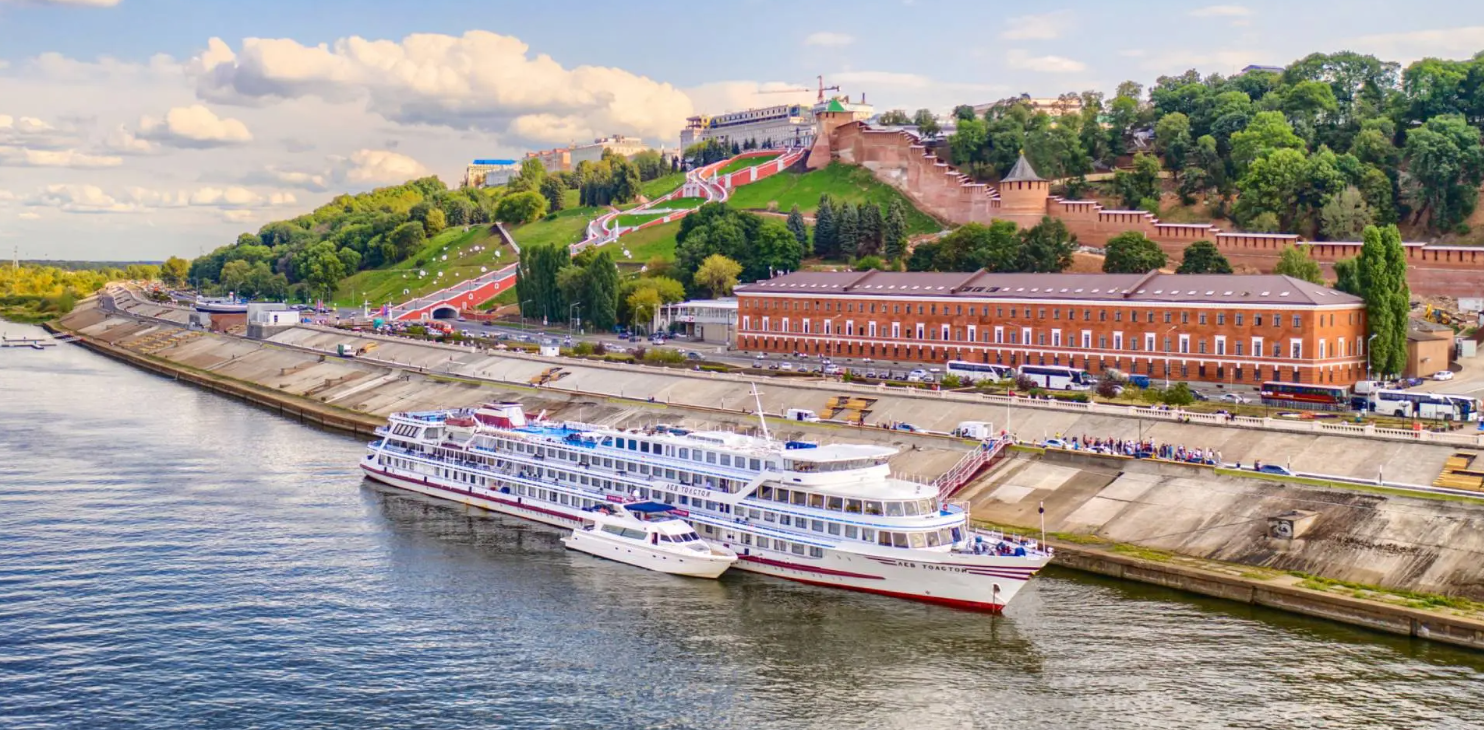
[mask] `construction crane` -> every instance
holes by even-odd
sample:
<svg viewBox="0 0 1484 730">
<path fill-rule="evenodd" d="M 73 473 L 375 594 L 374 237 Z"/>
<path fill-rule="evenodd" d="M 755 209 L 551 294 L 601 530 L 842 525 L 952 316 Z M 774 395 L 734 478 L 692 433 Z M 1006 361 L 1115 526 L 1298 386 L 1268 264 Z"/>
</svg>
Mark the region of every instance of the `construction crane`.
<svg viewBox="0 0 1484 730">
<path fill-rule="evenodd" d="M 828 86 L 824 86 L 822 75 L 817 77 L 818 86 L 816 90 L 817 92 L 817 103 L 824 103 L 824 95 L 826 91 L 841 91 L 840 86 L 836 85 Z M 801 87 L 799 88 L 778 89 L 772 90 L 760 91 L 754 92 L 758 94 L 797 93 L 810 91 L 811 89 Z"/>
</svg>

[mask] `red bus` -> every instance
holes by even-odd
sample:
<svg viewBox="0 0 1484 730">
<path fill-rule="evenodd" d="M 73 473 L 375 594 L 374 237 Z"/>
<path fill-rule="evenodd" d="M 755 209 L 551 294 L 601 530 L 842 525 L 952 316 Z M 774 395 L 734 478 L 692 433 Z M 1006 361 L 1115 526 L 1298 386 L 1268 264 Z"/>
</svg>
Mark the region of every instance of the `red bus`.
<svg viewBox="0 0 1484 730">
<path fill-rule="evenodd" d="M 1270 406 L 1278 406 L 1314 410 L 1349 410 L 1349 393 L 1346 388 L 1338 386 L 1315 385 L 1275 382 L 1262 383 L 1260 390 L 1263 403 Z"/>
</svg>

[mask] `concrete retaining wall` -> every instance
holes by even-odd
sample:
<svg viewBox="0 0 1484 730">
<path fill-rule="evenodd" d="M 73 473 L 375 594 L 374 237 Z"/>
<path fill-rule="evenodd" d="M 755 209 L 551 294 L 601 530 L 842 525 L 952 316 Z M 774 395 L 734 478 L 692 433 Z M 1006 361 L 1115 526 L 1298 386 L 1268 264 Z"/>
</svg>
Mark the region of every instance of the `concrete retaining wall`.
<svg viewBox="0 0 1484 730">
<path fill-rule="evenodd" d="M 1484 621 L 1389 605 L 1291 586 L 1277 586 L 1250 579 L 1146 560 L 1071 545 L 1057 544 L 1056 564 L 1067 567 L 1116 578 L 1130 580 L 1351 624 L 1389 633 L 1429 639 L 1474 649 L 1484 649 Z"/>
</svg>

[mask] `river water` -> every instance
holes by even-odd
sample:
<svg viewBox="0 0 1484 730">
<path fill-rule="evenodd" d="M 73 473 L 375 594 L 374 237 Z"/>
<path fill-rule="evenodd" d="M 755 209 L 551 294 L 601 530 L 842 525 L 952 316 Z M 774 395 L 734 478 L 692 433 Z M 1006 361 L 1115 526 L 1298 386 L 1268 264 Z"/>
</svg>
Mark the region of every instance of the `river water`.
<svg viewBox="0 0 1484 730">
<path fill-rule="evenodd" d="M 0 349 L 0 727 L 7 728 L 782 728 L 1459 728 L 1484 726 L 1484 655 L 1056 569 L 1047 571 L 1000 617 L 799 585 L 736 572 L 714 582 L 667 577 L 563 550 L 558 531 L 378 488 L 363 481 L 354 465 L 364 445 L 67 346 L 45 351 Z"/>
</svg>

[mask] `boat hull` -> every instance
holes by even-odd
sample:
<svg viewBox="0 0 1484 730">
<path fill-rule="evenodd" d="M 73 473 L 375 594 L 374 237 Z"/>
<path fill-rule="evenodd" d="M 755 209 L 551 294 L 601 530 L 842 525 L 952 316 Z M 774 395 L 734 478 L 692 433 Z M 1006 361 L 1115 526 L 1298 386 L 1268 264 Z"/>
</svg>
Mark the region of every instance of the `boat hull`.
<svg viewBox="0 0 1484 730">
<path fill-rule="evenodd" d="M 580 528 L 561 540 L 568 548 L 599 557 L 658 572 L 691 577 L 713 579 L 717 578 L 736 562 L 736 557 L 709 554 L 689 556 L 646 549 L 645 545 L 631 540 L 609 539 Z"/>
<path fill-rule="evenodd" d="M 825 550 L 821 558 L 808 558 L 743 544 L 740 533 L 720 527 L 718 536 L 706 539 L 739 554 L 733 568 L 813 585 L 833 587 L 998 614 L 1050 559 L 1009 556 L 913 552 L 909 557 L 897 558 L 833 549 Z M 389 486 L 563 528 L 580 530 L 587 521 L 581 509 L 528 499 L 491 490 L 447 484 L 426 475 L 399 475 L 378 467 L 373 453 L 361 461 L 361 467 L 369 478 Z M 692 525 L 703 524 L 692 518 Z"/>
</svg>

